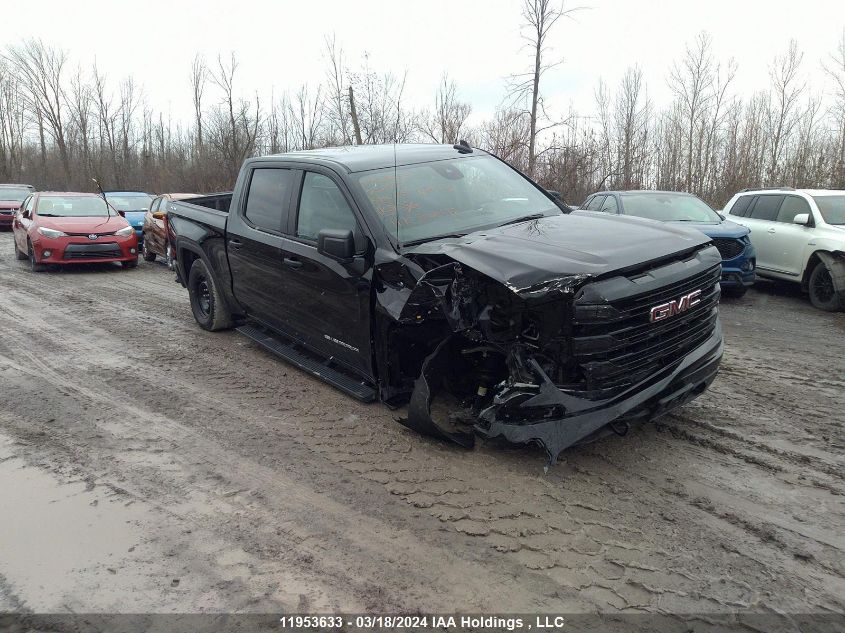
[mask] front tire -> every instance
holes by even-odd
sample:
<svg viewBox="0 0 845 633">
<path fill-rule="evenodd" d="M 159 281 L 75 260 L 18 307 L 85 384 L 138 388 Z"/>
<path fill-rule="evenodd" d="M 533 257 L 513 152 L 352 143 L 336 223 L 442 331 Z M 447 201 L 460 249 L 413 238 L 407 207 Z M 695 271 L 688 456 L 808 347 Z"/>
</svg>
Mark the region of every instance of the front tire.
<svg viewBox="0 0 845 633">
<path fill-rule="evenodd" d="M 124 269 L 128 269 L 137 268 L 138 264 L 138 261 L 137 256 L 134 260 L 126 261 L 121 262 L 121 264 Z"/>
<path fill-rule="evenodd" d="M 814 307 L 826 311 L 833 312 L 841 310 L 845 307 L 845 297 L 835 289 L 831 273 L 826 264 L 821 260 L 814 268 L 809 280 L 809 293 L 811 302 Z"/>
<path fill-rule="evenodd" d="M 42 272 L 46 270 L 46 265 L 42 263 L 37 262 L 35 255 L 34 249 L 30 241 L 28 244 L 28 256 L 30 264 L 30 268 L 32 272 Z"/>
<path fill-rule="evenodd" d="M 150 262 L 154 262 L 157 256 L 155 252 L 150 251 L 148 247 L 148 239 L 145 235 L 142 246 L 142 255 L 145 261 Z"/>
<path fill-rule="evenodd" d="M 196 321 L 204 329 L 212 331 L 230 328 L 233 324 L 231 314 L 220 294 L 215 281 L 203 261 L 198 259 L 192 264 L 188 278 L 188 288 L 191 306 Z"/>
</svg>

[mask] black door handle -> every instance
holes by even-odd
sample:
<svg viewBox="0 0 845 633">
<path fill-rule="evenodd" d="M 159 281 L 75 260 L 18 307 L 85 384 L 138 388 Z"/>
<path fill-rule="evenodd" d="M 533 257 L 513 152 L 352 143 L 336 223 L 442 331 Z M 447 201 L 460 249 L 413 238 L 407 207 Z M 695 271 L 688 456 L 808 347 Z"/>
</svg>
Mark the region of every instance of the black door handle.
<svg viewBox="0 0 845 633">
<path fill-rule="evenodd" d="M 242 242 L 238 240 L 229 239 L 229 246 L 230 246 L 237 249 L 241 247 L 242 246 Z"/>
<path fill-rule="evenodd" d="M 288 267 L 294 269 L 298 269 L 302 267 L 303 263 L 297 259 L 285 257 L 282 262 Z"/>
</svg>

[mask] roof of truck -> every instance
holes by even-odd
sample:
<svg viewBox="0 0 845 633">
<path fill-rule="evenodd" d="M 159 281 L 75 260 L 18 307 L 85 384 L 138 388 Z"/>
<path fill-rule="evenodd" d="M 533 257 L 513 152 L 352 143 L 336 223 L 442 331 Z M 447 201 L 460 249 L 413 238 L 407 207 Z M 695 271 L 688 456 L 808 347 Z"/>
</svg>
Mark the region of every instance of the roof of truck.
<svg viewBox="0 0 845 633">
<path fill-rule="evenodd" d="M 376 145 L 345 146 L 293 152 L 251 159 L 258 162 L 278 160 L 324 164 L 329 163 L 343 167 L 349 172 L 355 172 L 427 162 L 483 155 L 488 155 L 483 150 L 473 149 L 472 153 L 462 153 L 451 145 L 429 144 L 386 144 Z"/>
</svg>

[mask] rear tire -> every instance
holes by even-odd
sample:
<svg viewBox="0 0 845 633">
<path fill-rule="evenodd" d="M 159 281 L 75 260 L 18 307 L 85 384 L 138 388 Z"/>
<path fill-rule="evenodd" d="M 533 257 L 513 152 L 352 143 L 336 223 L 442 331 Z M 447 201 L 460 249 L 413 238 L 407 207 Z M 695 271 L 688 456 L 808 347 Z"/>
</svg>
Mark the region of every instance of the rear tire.
<svg viewBox="0 0 845 633">
<path fill-rule="evenodd" d="M 17 246 L 17 243 L 13 240 L 15 259 L 21 261 L 29 259 L 27 254 L 20 251 Z"/>
<path fill-rule="evenodd" d="M 148 249 L 148 240 L 145 235 L 142 246 L 142 253 L 144 260 L 148 262 L 152 262 L 156 260 L 157 255 L 153 252 Z"/>
<path fill-rule="evenodd" d="M 196 321 L 204 330 L 215 331 L 232 327 L 233 321 L 231 314 L 222 297 L 213 277 L 202 260 L 197 259 L 191 267 L 188 277 L 188 288 L 191 306 Z"/>
<path fill-rule="evenodd" d="M 838 293 L 833 283 L 833 279 L 830 271 L 823 261 L 819 261 L 811 274 L 809 281 L 809 293 L 811 302 L 814 307 L 826 311 L 833 312 L 841 310 L 845 307 L 845 298 L 842 293 Z"/>
<path fill-rule="evenodd" d="M 747 287 L 743 286 L 738 287 L 732 286 L 733 287 L 723 288 L 722 292 L 725 296 L 737 299 L 741 298 L 745 295 L 747 291 Z"/>
<path fill-rule="evenodd" d="M 30 264 L 30 268 L 32 272 L 42 272 L 46 270 L 46 265 L 42 263 L 37 262 L 32 244 L 28 242 L 28 256 Z"/>
</svg>

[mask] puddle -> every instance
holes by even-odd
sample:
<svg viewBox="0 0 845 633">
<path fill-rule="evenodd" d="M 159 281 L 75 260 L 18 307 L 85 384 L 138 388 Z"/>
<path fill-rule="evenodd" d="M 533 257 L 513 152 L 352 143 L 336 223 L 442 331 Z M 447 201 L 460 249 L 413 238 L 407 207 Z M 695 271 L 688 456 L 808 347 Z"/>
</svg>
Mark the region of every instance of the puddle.
<svg viewBox="0 0 845 633">
<path fill-rule="evenodd" d="M 27 465 L 22 459 L 11 457 L 13 446 L 10 440 L 0 437 L 0 534 L 0 573 L 5 577 L 9 590 L 30 608 L 37 611 L 63 610 L 75 607 L 80 597 L 90 599 L 96 591 L 98 604 L 106 608 L 119 606 L 123 598 L 114 586 L 115 576 L 123 576 L 121 584 L 125 585 L 126 575 L 137 576 L 140 571 L 134 554 L 144 540 L 140 522 L 148 512 L 137 504 L 126 505 L 128 501 L 101 487 L 92 488 L 83 482 L 63 483 L 49 473 Z"/>
</svg>

